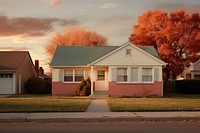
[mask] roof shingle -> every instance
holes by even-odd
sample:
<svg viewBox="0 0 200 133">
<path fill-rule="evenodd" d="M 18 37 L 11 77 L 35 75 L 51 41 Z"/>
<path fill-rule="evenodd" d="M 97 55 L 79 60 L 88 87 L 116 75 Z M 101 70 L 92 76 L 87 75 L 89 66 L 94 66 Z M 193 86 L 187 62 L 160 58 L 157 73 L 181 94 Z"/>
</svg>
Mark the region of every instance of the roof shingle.
<svg viewBox="0 0 200 133">
<path fill-rule="evenodd" d="M 23 62 L 25 58 L 29 53 L 28 51 L 0 51 L 0 70 L 17 70 L 20 66 L 22 62 Z"/>
</svg>

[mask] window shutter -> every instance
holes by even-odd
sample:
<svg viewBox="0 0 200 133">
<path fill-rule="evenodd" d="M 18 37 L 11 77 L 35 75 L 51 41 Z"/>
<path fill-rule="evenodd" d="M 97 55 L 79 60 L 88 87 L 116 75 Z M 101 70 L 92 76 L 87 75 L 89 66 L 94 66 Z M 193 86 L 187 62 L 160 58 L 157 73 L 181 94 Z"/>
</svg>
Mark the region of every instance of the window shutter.
<svg viewBox="0 0 200 133">
<path fill-rule="evenodd" d="M 154 81 L 159 81 L 159 68 L 154 68 Z"/>
<path fill-rule="evenodd" d="M 111 81 L 116 81 L 116 68 L 112 68 L 111 70 L 112 70 L 111 74 L 112 72 L 112 77 Z"/>
<path fill-rule="evenodd" d="M 59 81 L 63 81 L 64 77 L 63 72 L 63 70 L 59 70 Z"/>
</svg>

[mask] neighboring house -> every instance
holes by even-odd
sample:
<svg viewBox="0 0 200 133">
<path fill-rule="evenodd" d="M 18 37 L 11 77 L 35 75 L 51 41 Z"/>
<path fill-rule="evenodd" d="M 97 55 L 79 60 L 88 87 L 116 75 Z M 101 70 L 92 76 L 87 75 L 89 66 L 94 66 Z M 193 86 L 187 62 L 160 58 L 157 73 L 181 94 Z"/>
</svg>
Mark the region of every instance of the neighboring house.
<svg viewBox="0 0 200 133">
<path fill-rule="evenodd" d="M 28 79 L 32 77 L 36 77 L 36 71 L 34 65 L 30 56 L 29 52 L 25 51 L 0 51 L 0 94 L 10 94 L 23 93 L 25 92 L 24 87 Z"/>
<path fill-rule="evenodd" d="M 196 79 L 200 80 L 200 59 L 194 63 L 192 63 L 190 67 L 186 68 L 183 72 L 184 79 Z"/>
<path fill-rule="evenodd" d="M 44 69 L 41 67 L 39 67 L 39 60 L 35 60 L 35 67 L 38 79 L 39 78 L 41 78 L 48 81 L 51 81 L 51 77 L 45 74 L 44 73 Z"/>
<path fill-rule="evenodd" d="M 126 43 L 120 46 L 58 46 L 56 50 L 53 58 L 51 63 L 52 73 L 52 95 L 75 95 L 77 87 L 80 83 L 83 78 L 91 77 L 91 95 L 93 95 L 95 91 L 107 91 L 108 96 L 132 96 L 136 97 L 151 96 L 156 96 L 160 97 L 163 96 L 162 69 L 162 67 L 166 67 L 166 63 L 160 60 L 154 48 L 150 46 L 142 46 L 138 47 L 130 43 Z"/>
</svg>

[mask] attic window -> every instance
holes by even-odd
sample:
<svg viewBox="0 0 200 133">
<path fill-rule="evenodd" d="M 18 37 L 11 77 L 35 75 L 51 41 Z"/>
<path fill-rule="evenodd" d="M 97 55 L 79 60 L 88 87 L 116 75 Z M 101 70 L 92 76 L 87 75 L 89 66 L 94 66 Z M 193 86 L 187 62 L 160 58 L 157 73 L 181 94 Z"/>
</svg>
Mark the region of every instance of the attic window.
<svg viewBox="0 0 200 133">
<path fill-rule="evenodd" d="M 131 49 L 126 49 L 126 56 L 132 56 L 131 53 Z"/>
</svg>

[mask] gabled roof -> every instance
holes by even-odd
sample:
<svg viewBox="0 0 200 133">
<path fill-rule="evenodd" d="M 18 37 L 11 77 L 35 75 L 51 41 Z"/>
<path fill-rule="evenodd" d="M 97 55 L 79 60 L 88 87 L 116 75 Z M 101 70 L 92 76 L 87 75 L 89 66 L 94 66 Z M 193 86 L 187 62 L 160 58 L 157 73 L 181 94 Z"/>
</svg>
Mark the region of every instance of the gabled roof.
<svg viewBox="0 0 200 133">
<path fill-rule="evenodd" d="M 196 66 L 199 62 L 200 64 L 200 59 L 198 60 L 194 63 L 193 63 L 188 67 L 183 70 L 183 74 L 186 73 L 191 73 L 189 72 L 193 71 L 195 65 Z"/>
<path fill-rule="evenodd" d="M 153 46 L 138 46 L 139 48 L 150 54 L 159 59 L 160 59 L 160 58 L 155 49 Z"/>
<path fill-rule="evenodd" d="M 87 65 L 92 62 L 94 61 L 115 49 L 119 47 L 117 46 L 58 46 L 56 50 L 53 58 L 51 64 L 51 66 L 83 66 Z"/>
<path fill-rule="evenodd" d="M 29 52 L 27 51 L 0 51 L 0 70 L 4 70 L 13 71 L 18 69 L 23 62 L 26 57 L 29 56 L 30 58 Z"/>
<path fill-rule="evenodd" d="M 56 67 L 75 66 L 85 66 L 89 64 L 93 64 L 95 62 L 99 59 L 106 57 L 106 55 L 108 55 L 113 52 L 116 51 L 122 47 L 132 43 L 126 43 L 126 44 L 119 46 L 58 46 L 56 50 L 53 58 L 51 63 L 51 67 Z M 136 47 L 142 51 L 146 53 L 159 60 L 159 57 L 155 50 L 152 46 L 140 46 L 138 47 L 134 45 Z"/>
</svg>

